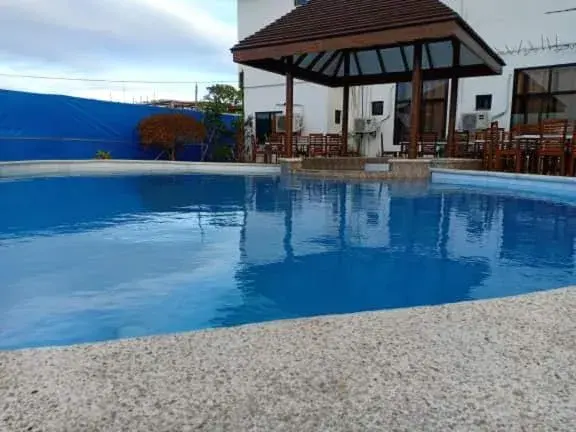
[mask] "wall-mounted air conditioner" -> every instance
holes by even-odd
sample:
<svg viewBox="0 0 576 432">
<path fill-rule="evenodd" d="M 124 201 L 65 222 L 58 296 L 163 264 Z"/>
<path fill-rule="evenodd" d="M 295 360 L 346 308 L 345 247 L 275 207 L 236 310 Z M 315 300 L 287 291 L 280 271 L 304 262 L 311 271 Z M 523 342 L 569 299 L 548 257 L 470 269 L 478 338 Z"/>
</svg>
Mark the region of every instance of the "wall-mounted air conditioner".
<svg viewBox="0 0 576 432">
<path fill-rule="evenodd" d="M 479 112 L 466 113 L 462 114 L 461 119 L 461 129 L 468 131 L 474 131 L 478 130 L 487 129 L 490 127 L 491 120 L 490 111 L 477 111 Z"/>
<path fill-rule="evenodd" d="M 303 117 L 301 114 L 293 113 L 293 132 L 297 132 L 302 131 L 304 124 Z M 286 116 L 283 114 L 276 116 L 276 132 L 286 132 Z"/>
<path fill-rule="evenodd" d="M 355 118 L 354 121 L 354 132 L 358 134 L 363 134 L 372 133 L 376 132 L 377 128 L 377 124 L 375 120 L 371 118 Z"/>
</svg>

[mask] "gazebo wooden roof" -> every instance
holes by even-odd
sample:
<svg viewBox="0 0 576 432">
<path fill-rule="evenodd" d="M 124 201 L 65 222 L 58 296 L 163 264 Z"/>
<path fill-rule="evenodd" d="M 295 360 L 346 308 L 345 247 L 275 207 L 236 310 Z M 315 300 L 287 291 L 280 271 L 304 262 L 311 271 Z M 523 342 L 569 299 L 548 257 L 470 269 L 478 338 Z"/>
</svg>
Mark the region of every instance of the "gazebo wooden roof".
<svg viewBox="0 0 576 432">
<path fill-rule="evenodd" d="M 294 78 L 333 87 L 344 87 L 343 129 L 347 127 L 347 88 L 351 86 L 413 81 L 414 86 L 421 87 L 421 80 L 458 78 L 501 74 L 505 63 L 457 13 L 438 0 L 311 0 L 308 4 L 298 7 L 261 30 L 239 42 L 231 49 L 235 62 L 287 76 L 287 83 L 290 88 Z M 420 95 L 416 91 L 412 105 L 420 105 Z M 287 89 L 287 105 L 292 103 L 291 90 Z M 411 135 L 416 147 L 417 131 Z M 451 119 L 452 130 L 456 119 Z M 414 107 L 413 114 L 419 119 Z"/>
</svg>

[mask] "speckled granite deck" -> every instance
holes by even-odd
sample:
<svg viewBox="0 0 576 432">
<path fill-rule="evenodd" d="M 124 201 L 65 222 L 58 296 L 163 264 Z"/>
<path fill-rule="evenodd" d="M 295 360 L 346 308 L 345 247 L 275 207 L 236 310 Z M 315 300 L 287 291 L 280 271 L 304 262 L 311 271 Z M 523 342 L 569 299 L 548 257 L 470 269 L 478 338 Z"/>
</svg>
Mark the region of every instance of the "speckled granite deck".
<svg viewBox="0 0 576 432">
<path fill-rule="evenodd" d="M 576 292 L 574 288 L 515 298 L 446 306 L 295 321 L 75 347 L 0 353 L 0 431 L 361 431 L 574 431 L 576 414 Z"/>
</svg>

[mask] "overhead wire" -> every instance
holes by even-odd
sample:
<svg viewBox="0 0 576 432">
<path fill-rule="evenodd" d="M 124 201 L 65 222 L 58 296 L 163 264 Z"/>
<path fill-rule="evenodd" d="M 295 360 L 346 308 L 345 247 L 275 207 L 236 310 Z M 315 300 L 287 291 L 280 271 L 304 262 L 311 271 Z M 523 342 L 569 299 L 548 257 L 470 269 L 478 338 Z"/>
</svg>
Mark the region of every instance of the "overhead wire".
<svg viewBox="0 0 576 432">
<path fill-rule="evenodd" d="M 71 81 L 88 82 L 116 83 L 121 84 L 196 84 L 226 84 L 237 83 L 237 81 L 175 81 L 135 80 L 130 80 L 108 79 L 103 78 L 73 77 L 56 76 L 36 75 L 20 74 L 0 73 L 0 77 L 15 78 L 40 79 L 49 80 Z"/>
</svg>

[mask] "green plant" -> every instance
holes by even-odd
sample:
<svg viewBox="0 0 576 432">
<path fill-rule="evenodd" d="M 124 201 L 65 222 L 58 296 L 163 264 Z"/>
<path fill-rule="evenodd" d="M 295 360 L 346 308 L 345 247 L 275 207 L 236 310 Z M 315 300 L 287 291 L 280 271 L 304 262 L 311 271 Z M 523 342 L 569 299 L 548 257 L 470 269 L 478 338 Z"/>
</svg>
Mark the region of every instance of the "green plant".
<svg viewBox="0 0 576 432">
<path fill-rule="evenodd" d="M 242 101 L 242 92 L 234 87 L 227 85 L 215 85 L 207 88 L 208 92 L 200 106 L 204 114 L 203 122 L 207 133 L 207 138 L 206 142 L 208 146 L 209 156 L 213 161 L 229 161 L 234 159 L 234 152 L 226 142 L 235 141 L 235 148 L 240 147 L 243 142 Z M 223 121 L 223 115 L 227 113 L 239 113 L 240 115 L 231 127 L 227 127 Z"/>
<path fill-rule="evenodd" d="M 101 150 L 98 150 L 96 153 L 95 158 L 104 160 L 105 159 L 112 159 L 111 154 L 110 152 Z"/>
<path fill-rule="evenodd" d="M 217 145 L 212 152 L 212 160 L 216 162 L 225 162 L 232 161 L 233 159 L 233 152 L 231 147 L 226 145 Z"/>
</svg>

